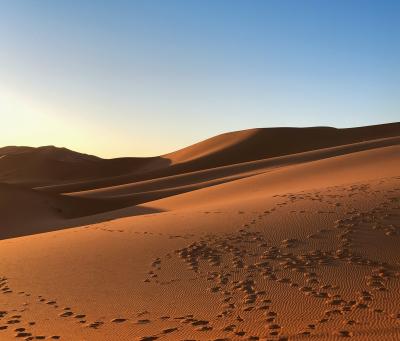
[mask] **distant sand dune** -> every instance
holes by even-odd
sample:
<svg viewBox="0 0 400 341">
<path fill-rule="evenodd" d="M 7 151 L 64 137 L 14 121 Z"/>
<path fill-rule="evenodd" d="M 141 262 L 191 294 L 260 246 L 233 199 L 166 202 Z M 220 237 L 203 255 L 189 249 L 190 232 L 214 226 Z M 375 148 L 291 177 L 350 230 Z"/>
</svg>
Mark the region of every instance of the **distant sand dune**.
<svg viewBox="0 0 400 341">
<path fill-rule="evenodd" d="M 400 123 L 392 123 L 383 125 L 345 129 L 338 129 L 326 127 L 304 128 L 276 128 L 254 129 L 223 134 L 198 143 L 178 151 L 150 160 L 146 159 L 146 163 L 134 172 L 95 180 L 72 182 L 67 184 L 47 186 L 41 190 L 57 193 L 64 193 L 81 191 L 118 185 L 202 170 L 251 161 L 287 155 L 342 145 L 372 140 L 399 136 Z"/>
<path fill-rule="evenodd" d="M 150 162 L 154 162 L 157 158 L 120 158 L 108 160 L 85 154 L 74 152 L 64 148 L 59 148 L 51 146 L 37 148 L 25 147 L 8 147 L 0 148 L 0 182 L 22 185 L 26 187 L 34 187 L 76 181 L 91 180 L 108 176 L 115 176 L 121 174 L 134 172 L 144 165 Z"/>
</svg>

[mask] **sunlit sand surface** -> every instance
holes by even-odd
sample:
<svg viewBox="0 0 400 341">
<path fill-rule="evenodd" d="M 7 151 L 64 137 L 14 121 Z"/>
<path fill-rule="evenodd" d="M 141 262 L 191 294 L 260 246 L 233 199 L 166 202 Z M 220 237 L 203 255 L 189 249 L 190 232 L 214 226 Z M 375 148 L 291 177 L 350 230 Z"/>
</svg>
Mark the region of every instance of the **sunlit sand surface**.
<svg viewBox="0 0 400 341">
<path fill-rule="evenodd" d="M 0 234 L 0 340 L 271 340 L 400 340 L 400 125 L 394 124 L 363 128 L 347 132 L 304 129 L 295 134 L 262 130 L 252 130 L 224 135 L 167 155 L 145 159 L 105 160 L 51 147 L 45 152 L 34 149 L 0 149 Z"/>
</svg>

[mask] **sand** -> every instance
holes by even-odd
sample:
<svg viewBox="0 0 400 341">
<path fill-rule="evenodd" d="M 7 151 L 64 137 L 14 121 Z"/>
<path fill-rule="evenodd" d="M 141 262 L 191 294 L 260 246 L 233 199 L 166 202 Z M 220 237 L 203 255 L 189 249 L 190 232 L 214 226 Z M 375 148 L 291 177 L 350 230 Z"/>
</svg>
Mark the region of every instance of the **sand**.
<svg viewBox="0 0 400 341">
<path fill-rule="evenodd" d="M 0 247 L 0 340 L 59 339 L 64 340 L 400 340 L 400 226 L 400 139 L 391 131 L 391 136 L 377 136 L 375 127 L 364 128 L 371 138 L 327 146 L 321 142 L 314 148 L 249 160 L 233 158 L 231 163 L 169 174 L 154 178 L 132 181 L 132 174 L 124 184 L 120 175 L 105 177 L 101 181 L 68 185 L 64 181 L 39 188 L 15 183 L 0 184 L 0 221 L 2 225 Z M 235 142 L 225 137 L 220 145 L 207 143 L 202 151 L 197 144 L 191 156 L 191 147 L 174 155 L 167 166 L 152 166 L 160 168 L 201 159 L 216 151 L 221 153 Z M 240 134 L 242 142 L 255 133 L 251 130 Z M 84 189 L 56 193 L 61 188 L 76 189 L 80 186 Z M 143 175 L 155 171 L 142 168 Z"/>
</svg>

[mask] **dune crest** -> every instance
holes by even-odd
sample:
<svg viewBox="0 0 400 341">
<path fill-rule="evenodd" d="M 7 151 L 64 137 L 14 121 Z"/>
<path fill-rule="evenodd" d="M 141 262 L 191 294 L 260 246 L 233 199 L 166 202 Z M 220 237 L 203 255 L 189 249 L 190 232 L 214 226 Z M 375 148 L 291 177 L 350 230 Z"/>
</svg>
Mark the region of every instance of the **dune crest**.
<svg viewBox="0 0 400 341">
<path fill-rule="evenodd" d="M 287 155 L 343 145 L 380 139 L 398 137 L 400 129 L 400 123 L 386 124 L 366 127 L 342 129 L 326 127 L 298 128 L 274 128 L 252 129 L 219 135 L 175 152 L 160 156 L 146 161 L 144 165 L 132 172 L 115 176 L 104 177 L 96 180 L 75 181 L 59 185 L 41 186 L 41 190 L 56 193 L 65 193 L 82 191 L 165 177 L 240 163 Z"/>
</svg>

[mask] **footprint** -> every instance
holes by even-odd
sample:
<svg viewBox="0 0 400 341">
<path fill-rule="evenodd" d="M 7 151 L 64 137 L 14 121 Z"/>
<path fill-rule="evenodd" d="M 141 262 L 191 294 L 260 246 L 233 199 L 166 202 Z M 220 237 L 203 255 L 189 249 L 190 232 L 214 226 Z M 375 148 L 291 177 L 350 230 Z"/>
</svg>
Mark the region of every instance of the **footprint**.
<svg viewBox="0 0 400 341">
<path fill-rule="evenodd" d="M 178 330 L 179 329 L 175 327 L 173 328 L 164 329 L 162 332 L 164 334 L 168 334 Z"/>
<path fill-rule="evenodd" d="M 121 318 L 116 318 L 112 320 L 111 321 L 111 322 L 118 323 L 122 323 L 126 321 L 127 321 L 127 319 Z"/>
<path fill-rule="evenodd" d="M 59 316 L 62 317 L 69 317 L 73 315 L 74 313 L 70 311 L 66 311 L 66 312 L 60 314 Z"/>
<path fill-rule="evenodd" d="M 341 337 L 351 337 L 352 335 L 352 333 L 346 330 L 341 330 L 337 332 L 337 335 Z"/>
<path fill-rule="evenodd" d="M 31 333 L 27 332 L 19 332 L 14 336 L 17 337 L 28 337 L 32 335 Z"/>
<path fill-rule="evenodd" d="M 100 321 L 96 321 L 94 322 L 89 324 L 88 327 L 90 328 L 97 329 L 105 323 Z"/>
</svg>

